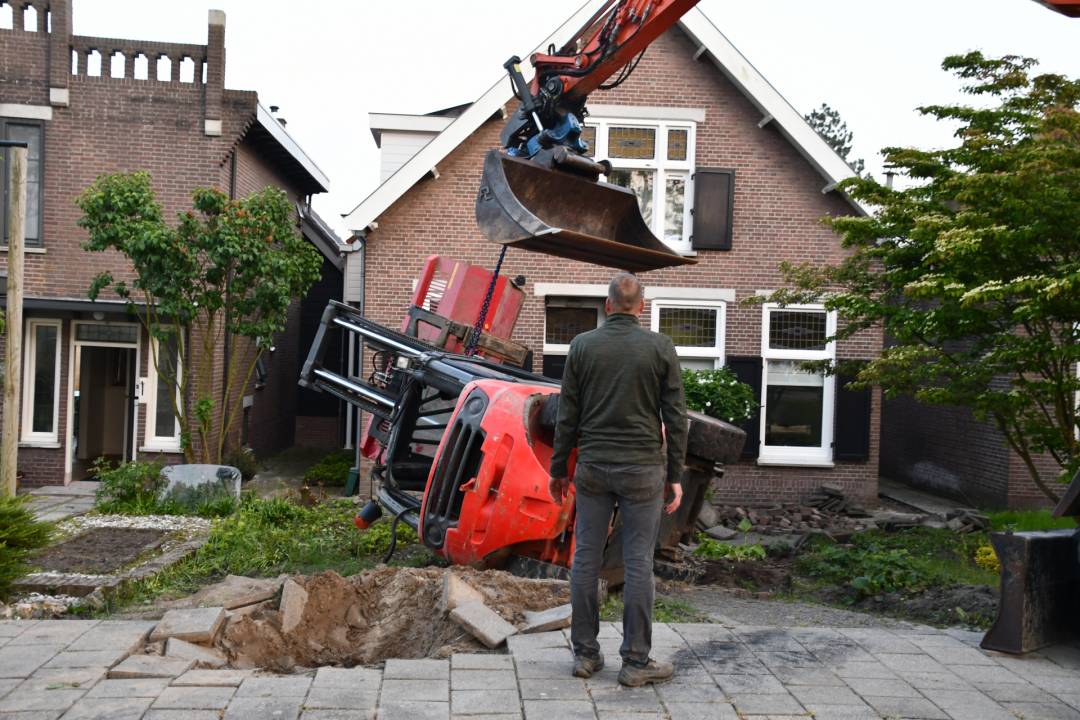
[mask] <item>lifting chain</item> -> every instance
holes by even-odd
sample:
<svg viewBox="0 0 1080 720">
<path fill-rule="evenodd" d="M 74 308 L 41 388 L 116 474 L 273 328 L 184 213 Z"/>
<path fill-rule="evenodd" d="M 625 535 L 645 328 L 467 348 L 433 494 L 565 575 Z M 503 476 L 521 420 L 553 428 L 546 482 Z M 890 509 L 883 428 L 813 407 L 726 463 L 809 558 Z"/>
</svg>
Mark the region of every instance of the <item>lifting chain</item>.
<svg viewBox="0 0 1080 720">
<path fill-rule="evenodd" d="M 464 351 L 465 355 L 470 356 L 475 355 L 489 310 L 490 304 L 508 247 L 504 244 L 501 250 L 496 264 L 478 316 L 472 332 L 469 337 Z"/>
</svg>

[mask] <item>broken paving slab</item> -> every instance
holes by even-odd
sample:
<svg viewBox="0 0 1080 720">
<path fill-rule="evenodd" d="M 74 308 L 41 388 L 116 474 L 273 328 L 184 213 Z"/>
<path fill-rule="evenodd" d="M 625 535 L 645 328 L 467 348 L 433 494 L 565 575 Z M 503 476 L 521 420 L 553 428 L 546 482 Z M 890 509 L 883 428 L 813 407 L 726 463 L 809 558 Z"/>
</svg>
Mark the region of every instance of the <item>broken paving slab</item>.
<svg viewBox="0 0 1080 720">
<path fill-rule="evenodd" d="M 215 669 L 223 667 L 227 661 L 223 653 L 215 649 L 201 646 L 174 637 L 167 641 L 165 649 L 165 656 L 195 661 L 196 667 Z"/>
<path fill-rule="evenodd" d="M 443 578 L 443 585 L 439 605 L 440 612 L 448 612 L 468 602 L 484 602 L 484 597 L 482 593 L 453 572 L 447 572 Z"/>
<path fill-rule="evenodd" d="M 225 610 L 221 606 L 209 608 L 177 609 L 167 611 L 152 632 L 149 639 L 152 642 L 174 638 L 196 643 L 212 643 L 225 622 Z"/>
<path fill-rule="evenodd" d="M 109 679 L 163 678 L 175 678 L 187 672 L 194 664 L 193 660 L 153 655 L 132 655 L 108 672 Z"/>
<path fill-rule="evenodd" d="M 507 638 L 516 634 L 518 630 L 494 611 L 488 607 L 484 603 L 473 601 L 461 605 L 451 611 L 450 617 L 489 648 L 495 648 L 505 642 Z"/>
<path fill-rule="evenodd" d="M 224 607 L 227 611 L 256 604 L 273 598 L 277 595 L 288 576 L 283 574 L 275 578 L 253 578 L 244 576 L 228 575 L 223 581 L 203 588 L 194 594 L 173 604 L 173 608 Z"/>
<path fill-rule="evenodd" d="M 571 626 L 572 608 L 570 604 L 565 604 L 546 610 L 537 612 L 529 611 L 524 611 L 525 625 L 521 630 L 522 633 L 528 634 L 562 629 Z"/>
<path fill-rule="evenodd" d="M 279 608 L 281 615 L 281 629 L 283 633 L 290 633 L 298 627 L 302 619 L 308 600 L 308 592 L 298 583 L 291 579 L 286 579 L 282 588 L 282 595 Z"/>
</svg>

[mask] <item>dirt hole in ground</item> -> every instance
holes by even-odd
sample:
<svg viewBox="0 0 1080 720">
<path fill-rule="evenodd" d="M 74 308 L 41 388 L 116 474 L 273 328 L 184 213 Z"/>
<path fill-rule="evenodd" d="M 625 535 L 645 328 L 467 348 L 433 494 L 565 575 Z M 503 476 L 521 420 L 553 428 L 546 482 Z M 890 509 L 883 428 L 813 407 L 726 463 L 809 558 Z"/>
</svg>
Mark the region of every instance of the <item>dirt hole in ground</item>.
<svg viewBox="0 0 1080 720">
<path fill-rule="evenodd" d="M 501 571 L 480 571 L 467 568 L 399 568 L 383 566 L 346 579 L 333 571 L 295 580 L 308 594 L 298 620 L 289 617 L 290 630 L 283 631 L 284 612 L 276 608 L 265 608 L 246 615 L 233 615 L 217 642 L 235 668 L 257 667 L 286 672 L 299 667 L 369 665 L 390 658 L 446 657 L 453 652 L 488 651 L 440 608 L 445 575 L 452 572 L 481 593 L 486 604 L 509 622 L 521 624 L 526 610 L 539 611 L 569 602 L 569 587 L 565 581 L 523 579 Z"/>
<path fill-rule="evenodd" d="M 33 562 L 44 570 L 63 573 L 79 573 L 102 574 L 111 572 L 130 563 L 143 553 L 159 546 L 167 535 L 166 531 L 154 529 L 118 528 L 104 527 L 91 529 L 60 543 L 48 548 L 35 558 Z"/>
</svg>

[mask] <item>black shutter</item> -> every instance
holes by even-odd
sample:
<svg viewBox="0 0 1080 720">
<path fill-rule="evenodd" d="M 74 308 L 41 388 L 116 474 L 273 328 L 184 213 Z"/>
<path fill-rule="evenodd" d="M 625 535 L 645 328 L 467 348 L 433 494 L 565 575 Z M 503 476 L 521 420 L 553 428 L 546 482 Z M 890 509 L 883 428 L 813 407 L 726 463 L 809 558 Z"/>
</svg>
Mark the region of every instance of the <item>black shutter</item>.
<svg viewBox="0 0 1080 720">
<path fill-rule="evenodd" d="M 697 168 L 694 174 L 694 189 L 693 224 L 691 242 L 693 250 L 730 250 L 732 246 L 732 235 L 735 171 L 731 169 L 707 168 Z"/>
<path fill-rule="evenodd" d="M 741 427 L 747 435 L 742 454 L 743 458 L 755 458 L 759 456 L 760 432 L 761 384 L 762 378 L 762 359 L 758 357 L 728 357 L 726 363 L 729 368 L 736 376 L 738 380 L 750 386 L 753 390 L 757 408 L 751 417 L 742 423 Z"/>
<path fill-rule="evenodd" d="M 561 380 L 563 376 L 566 360 L 566 355 L 556 355 L 544 354 L 542 364 L 542 374 L 549 378 Z"/>
<path fill-rule="evenodd" d="M 856 378 L 854 374 L 837 374 L 836 379 L 836 404 L 834 429 L 834 459 L 840 461 L 866 461 L 869 457 L 871 409 L 871 388 L 849 389 L 845 386 Z"/>
</svg>

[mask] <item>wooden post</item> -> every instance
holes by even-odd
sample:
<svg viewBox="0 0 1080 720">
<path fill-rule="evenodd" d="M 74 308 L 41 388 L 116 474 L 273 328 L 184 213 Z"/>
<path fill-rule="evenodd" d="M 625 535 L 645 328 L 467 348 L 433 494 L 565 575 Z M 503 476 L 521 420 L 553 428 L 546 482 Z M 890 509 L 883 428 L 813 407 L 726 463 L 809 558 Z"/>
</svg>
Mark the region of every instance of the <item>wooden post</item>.
<svg viewBox="0 0 1080 720">
<path fill-rule="evenodd" d="M 8 236 L 8 273 L 7 286 L 5 374 L 3 388 L 3 417 L 0 444 L 0 496 L 14 496 L 16 492 L 16 478 L 20 416 L 22 327 L 24 222 L 26 201 L 26 175 L 28 151 L 26 147 L 7 147 L 6 151 L 10 168 L 8 193 L 9 201 L 7 220 Z"/>
</svg>

